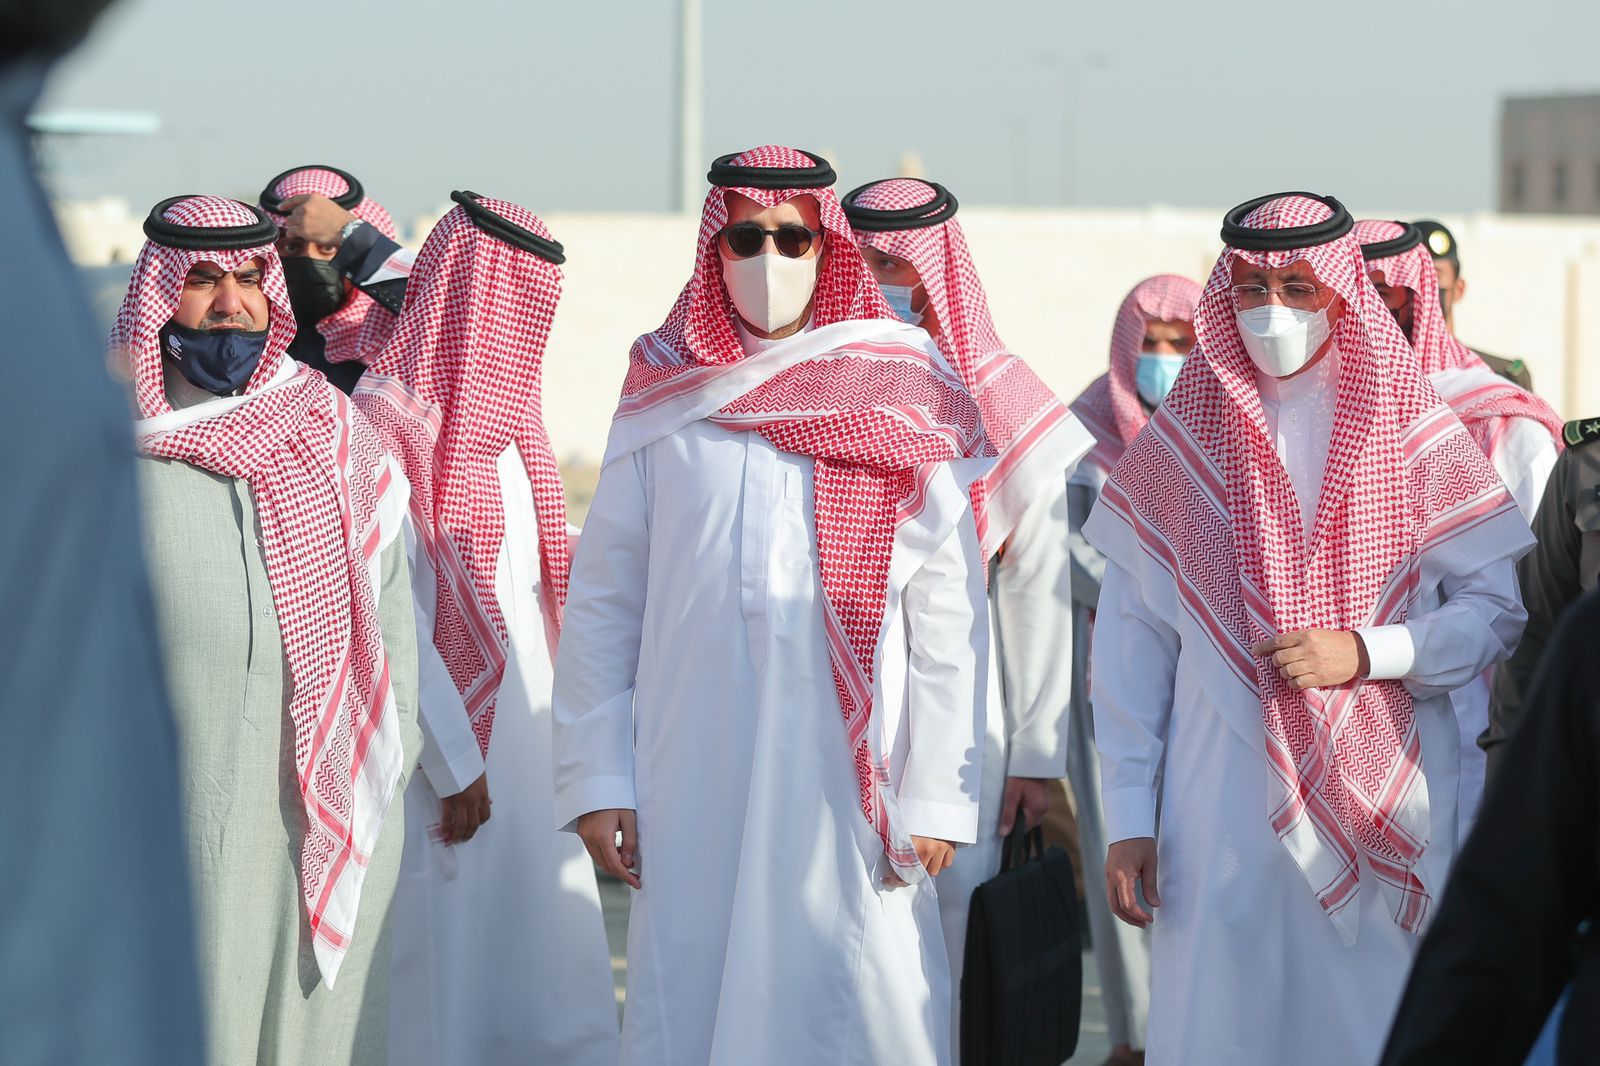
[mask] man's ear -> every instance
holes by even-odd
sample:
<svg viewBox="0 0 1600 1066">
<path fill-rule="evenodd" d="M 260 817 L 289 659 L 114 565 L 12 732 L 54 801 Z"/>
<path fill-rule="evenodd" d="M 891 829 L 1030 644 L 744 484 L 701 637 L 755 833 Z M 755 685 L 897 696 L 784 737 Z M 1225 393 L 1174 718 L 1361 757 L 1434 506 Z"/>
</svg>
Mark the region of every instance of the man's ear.
<svg viewBox="0 0 1600 1066">
<path fill-rule="evenodd" d="M 1458 275 L 1453 284 L 1452 289 L 1452 294 L 1453 302 L 1459 302 L 1464 298 L 1466 291 L 1466 283 L 1464 278 Z"/>
</svg>

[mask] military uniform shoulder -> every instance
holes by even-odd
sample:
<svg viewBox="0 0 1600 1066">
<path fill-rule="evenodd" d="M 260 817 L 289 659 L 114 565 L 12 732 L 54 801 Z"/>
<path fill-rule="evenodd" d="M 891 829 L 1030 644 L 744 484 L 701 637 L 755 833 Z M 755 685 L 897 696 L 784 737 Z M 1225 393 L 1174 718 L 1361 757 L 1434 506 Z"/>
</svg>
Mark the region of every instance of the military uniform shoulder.
<svg viewBox="0 0 1600 1066">
<path fill-rule="evenodd" d="M 1584 419 L 1578 419 L 1566 423 L 1563 429 L 1563 441 L 1570 448 L 1580 447 L 1600 439 L 1600 417 Z"/>
<path fill-rule="evenodd" d="M 1510 380 L 1526 389 L 1531 389 L 1531 375 L 1524 361 L 1519 358 L 1506 358 L 1474 348 L 1470 349 L 1481 358 L 1497 374 Z"/>
</svg>

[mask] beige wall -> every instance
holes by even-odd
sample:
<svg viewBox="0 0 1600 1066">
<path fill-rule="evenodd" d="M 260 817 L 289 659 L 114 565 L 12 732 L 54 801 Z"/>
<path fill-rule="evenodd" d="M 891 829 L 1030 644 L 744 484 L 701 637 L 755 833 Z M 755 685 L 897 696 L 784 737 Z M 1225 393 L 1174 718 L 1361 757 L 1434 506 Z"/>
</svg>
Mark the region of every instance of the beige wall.
<svg viewBox="0 0 1600 1066">
<path fill-rule="evenodd" d="M 1203 283 L 1217 252 L 1221 210 L 1060 210 L 964 208 L 961 216 L 1003 338 L 1067 399 L 1103 370 L 1113 316 L 1127 290 L 1143 277 L 1160 272 L 1185 273 Z M 547 355 L 545 416 L 558 455 L 576 465 L 600 456 L 631 341 L 660 323 L 691 268 L 697 221 L 678 215 L 556 214 L 546 221 L 567 249 L 565 292 Z M 1445 218 L 1464 248 L 1468 294 L 1457 314 L 1463 338 L 1494 353 L 1527 359 L 1540 392 L 1569 418 L 1600 414 L 1600 221 L 1483 215 Z M 118 204 L 65 205 L 59 210 L 73 256 L 85 264 L 105 263 L 107 251 L 139 247 L 139 221 Z"/>
</svg>

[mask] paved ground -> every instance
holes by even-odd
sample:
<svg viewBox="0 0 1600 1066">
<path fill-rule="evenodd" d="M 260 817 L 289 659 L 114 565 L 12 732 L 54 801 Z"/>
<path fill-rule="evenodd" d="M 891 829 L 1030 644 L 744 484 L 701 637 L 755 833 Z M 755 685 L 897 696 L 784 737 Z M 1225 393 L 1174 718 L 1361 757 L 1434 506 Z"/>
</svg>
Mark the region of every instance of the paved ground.
<svg viewBox="0 0 1600 1066">
<path fill-rule="evenodd" d="M 1104 1012 L 1100 994 L 1099 981 L 1092 953 L 1084 953 L 1084 999 L 1078 1051 L 1070 1061 L 1075 1066 L 1099 1066 L 1109 1052 Z M 616 985 L 616 996 L 620 1013 L 624 1000 L 626 937 L 628 910 L 627 887 L 614 879 L 602 876 L 600 880 L 600 890 L 612 955 L 612 964 Z"/>
</svg>

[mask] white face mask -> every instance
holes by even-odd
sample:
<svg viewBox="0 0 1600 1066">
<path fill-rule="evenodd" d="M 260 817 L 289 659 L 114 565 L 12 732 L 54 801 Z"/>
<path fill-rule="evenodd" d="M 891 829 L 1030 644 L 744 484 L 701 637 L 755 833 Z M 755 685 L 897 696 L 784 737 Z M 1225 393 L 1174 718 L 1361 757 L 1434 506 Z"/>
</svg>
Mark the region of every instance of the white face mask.
<svg viewBox="0 0 1600 1066">
<path fill-rule="evenodd" d="M 1240 338 L 1251 360 L 1261 372 L 1275 378 L 1288 377 L 1306 366 L 1328 338 L 1330 331 L 1326 308 L 1313 312 L 1272 304 L 1236 312 Z"/>
<path fill-rule="evenodd" d="M 747 259 L 722 259 L 723 280 L 738 313 L 749 324 L 767 334 L 795 323 L 805 311 L 815 290 L 819 256 L 807 258 L 788 258 L 775 253 L 755 255 Z"/>
</svg>

